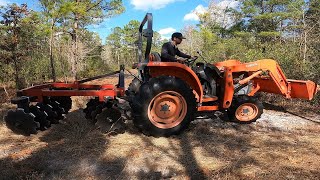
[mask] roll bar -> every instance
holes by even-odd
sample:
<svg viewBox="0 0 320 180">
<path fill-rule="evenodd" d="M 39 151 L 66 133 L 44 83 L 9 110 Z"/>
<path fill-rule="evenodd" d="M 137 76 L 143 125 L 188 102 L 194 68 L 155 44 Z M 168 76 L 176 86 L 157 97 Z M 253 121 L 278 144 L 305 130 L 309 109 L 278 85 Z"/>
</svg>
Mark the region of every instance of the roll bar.
<svg viewBox="0 0 320 180">
<path fill-rule="evenodd" d="M 139 63 L 142 62 L 142 53 L 143 41 L 143 37 L 146 37 L 147 39 L 147 44 L 145 54 L 145 59 L 148 60 L 149 60 L 149 56 L 151 49 L 153 33 L 152 25 L 153 23 L 153 18 L 152 13 L 147 13 L 140 25 L 139 29 L 139 33 L 138 44 L 137 42 L 138 47 Z M 147 25 L 147 29 L 143 29 L 143 28 L 146 23 L 148 23 Z"/>
</svg>

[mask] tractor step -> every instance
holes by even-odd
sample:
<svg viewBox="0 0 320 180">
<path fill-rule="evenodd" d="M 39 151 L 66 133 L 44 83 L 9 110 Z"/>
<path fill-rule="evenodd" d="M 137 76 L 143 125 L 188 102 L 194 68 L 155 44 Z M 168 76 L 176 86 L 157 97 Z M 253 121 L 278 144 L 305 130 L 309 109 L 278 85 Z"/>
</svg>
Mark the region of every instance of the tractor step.
<svg viewBox="0 0 320 180">
<path fill-rule="evenodd" d="M 211 102 L 219 100 L 218 99 L 218 97 L 216 96 L 204 96 L 202 102 Z"/>
</svg>

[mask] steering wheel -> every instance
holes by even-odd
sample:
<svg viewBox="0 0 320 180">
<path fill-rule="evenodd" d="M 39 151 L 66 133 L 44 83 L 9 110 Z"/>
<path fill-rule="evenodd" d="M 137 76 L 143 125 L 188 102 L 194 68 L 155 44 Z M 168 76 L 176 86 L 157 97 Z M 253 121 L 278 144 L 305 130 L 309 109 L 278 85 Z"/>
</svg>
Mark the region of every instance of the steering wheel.
<svg viewBox="0 0 320 180">
<path fill-rule="evenodd" d="M 194 57 L 189 58 L 185 60 L 185 64 L 188 66 L 192 66 L 194 63 L 198 58 L 198 56 L 194 56 Z"/>
</svg>

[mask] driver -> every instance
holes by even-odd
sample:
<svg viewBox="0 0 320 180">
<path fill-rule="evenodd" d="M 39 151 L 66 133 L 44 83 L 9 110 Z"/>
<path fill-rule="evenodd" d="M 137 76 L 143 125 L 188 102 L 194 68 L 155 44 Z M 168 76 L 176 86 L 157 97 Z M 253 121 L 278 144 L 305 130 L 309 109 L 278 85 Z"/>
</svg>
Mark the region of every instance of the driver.
<svg viewBox="0 0 320 180">
<path fill-rule="evenodd" d="M 176 55 L 183 58 L 187 58 L 190 59 L 191 57 L 192 56 L 183 53 L 178 49 L 177 45 L 181 44 L 182 40 L 183 39 L 187 39 L 179 32 L 174 32 L 171 37 L 171 41 L 164 43 L 162 47 L 161 54 L 161 61 L 164 62 L 177 62 L 184 63 L 185 59 L 177 58 L 175 57 Z"/>
</svg>

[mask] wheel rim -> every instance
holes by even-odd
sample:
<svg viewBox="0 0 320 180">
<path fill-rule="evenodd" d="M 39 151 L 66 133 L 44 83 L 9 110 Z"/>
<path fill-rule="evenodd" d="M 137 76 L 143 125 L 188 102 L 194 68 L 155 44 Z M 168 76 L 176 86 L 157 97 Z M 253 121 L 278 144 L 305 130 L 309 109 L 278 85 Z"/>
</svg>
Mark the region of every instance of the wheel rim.
<svg viewBox="0 0 320 180">
<path fill-rule="evenodd" d="M 184 97 L 180 94 L 176 92 L 172 91 L 165 91 L 155 96 L 151 101 L 148 108 L 148 117 L 152 124 L 159 128 L 163 129 L 167 129 L 172 128 L 178 125 L 182 122 L 185 117 L 187 113 L 187 103 Z"/>
<path fill-rule="evenodd" d="M 245 103 L 241 105 L 240 105 L 237 109 L 235 114 L 237 119 L 240 121 L 241 121 L 245 122 L 250 121 L 257 117 L 258 113 L 258 108 L 255 104 L 249 103 Z"/>
</svg>

